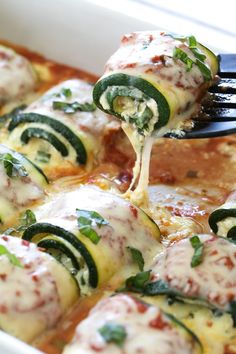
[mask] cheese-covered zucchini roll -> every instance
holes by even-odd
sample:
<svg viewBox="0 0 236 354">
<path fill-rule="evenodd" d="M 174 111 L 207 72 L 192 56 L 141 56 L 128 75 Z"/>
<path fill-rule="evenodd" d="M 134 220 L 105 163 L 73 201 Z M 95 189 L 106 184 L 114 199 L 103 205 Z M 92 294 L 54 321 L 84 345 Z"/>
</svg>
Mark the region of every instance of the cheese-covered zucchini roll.
<svg viewBox="0 0 236 354">
<path fill-rule="evenodd" d="M 96 105 L 105 112 L 112 114 L 133 125 L 143 135 L 150 135 L 152 131 L 164 127 L 168 129 L 177 128 L 178 123 L 194 116 L 199 110 L 201 100 L 207 89 L 212 83 L 218 70 L 218 59 L 209 49 L 198 43 L 194 36 L 180 36 L 158 31 L 150 31 L 148 32 L 135 32 L 123 36 L 120 47 L 107 62 L 104 74 L 94 87 L 93 95 Z"/>
<path fill-rule="evenodd" d="M 18 100 L 22 98 L 28 91 L 33 90 L 36 84 L 37 80 L 36 75 L 31 65 L 28 60 L 11 49 L 4 46 L 0 45 L 0 108 L 1 105 L 13 100 Z"/>
<path fill-rule="evenodd" d="M 34 210 L 38 222 L 30 226 L 23 234 L 23 239 L 35 241 L 39 246 L 49 250 L 69 268 L 76 278 L 85 293 L 89 287 L 96 287 L 109 279 L 124 266 L 133 266 L 134 272 L 147 267 L 160 247 L 159 239 L 160 233 L 157 226 L 143 211 L 117 195 L 104 191 L 92 186 L 83 186 L 76 190 L 62 193 L 53 197 L 51 201 Z"/>
<path fill-rule="evenodd" d="M 184 239 L 166 248 L 164 252 L 160 253 L 156 258 L 151 267 L 151 272 L 143 285 L 139 290 L 147 295 L 156 295 L 165 294 L 186 302 L 191 302 L 224 312 L 230 313 L 235 323 L 236 319 L 236 313 L 235 309 L 236 299 L 236 245 L 227 239 L 210 235 L 195 235 L 190 238 Z M 135 276 L 131 281 L 127 282 L 129 288 L 135 290 Z"/>
<path fill-rule="evenodd" d="M 79 294 L 77 284 L 65 268 L 51 256 L 39 250 L 35 245 L 16 237 L 2 235 L 0 239 L 0 328 L 6 332 L 11 334 L 27 342 L 31 342 L 33 340 L 45 330 L 53 327 L 65 312 L 76 300 Z"/>
<path fill-rule="evenodd" d="M 218 208 L 212 212 L 209 218 L 209 224 L 214 233 L 215 233 L 220 236 L 227 237 L 234 239 L 236 239 L 236 191 L 233 191 L 226 200 L 225 203 Z"/>
<path fill-rule="evenodd" d="M 157 307 L 150 305 L 128 295 L 124 294 L 120 294 L 102 300 L 92 309 L 88 317 L 78 325 L 72 342 L 64 349 L 63 354 L 101 353 L 128 354 L 140 353 L 147 354 L 191 354 L 202 353 L 202 347 L 196 335 L 173 317 L 163 312 Z"/>
<path fill-rule="evenodd" d="M 42 199 L 45 195 L 44 190 L 48 183 L 46 178 L 42 171 L 22 155 L 0 144 L 0 222 L 0 226 L 3 231 L 5 227 L 10 221 L 13 221 L 17 214 L 36 201 Z"/>
<path fill-rule="evenodd" d="M 70 175 L 78 172 L 78 167 L 85 166 L 88 170 L 99 158 L 99 156 L 102 152 L 102 140 L 107 131 L 119 126 L 118 122 L 111 121 L 111 117 L 98 110 L 92 100 L 92 85 L 77 79 L 73 79 L 64 82 L 52 88 L 37 101 L 33 103 L 26 109 L 23 112 L 13 115 L 8 126 L 9 135 L 7 135 L 5 144 L 23 153 L 43 169 L 48 176 L 53 178 L 62 175 Z"/>
</svg>

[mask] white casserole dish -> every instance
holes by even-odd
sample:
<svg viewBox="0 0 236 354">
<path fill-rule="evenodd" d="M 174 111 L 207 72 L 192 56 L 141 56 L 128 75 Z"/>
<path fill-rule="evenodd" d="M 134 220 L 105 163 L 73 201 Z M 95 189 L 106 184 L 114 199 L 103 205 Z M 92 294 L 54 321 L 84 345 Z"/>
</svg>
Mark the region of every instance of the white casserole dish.
<svg viewBox="0 0 236 354">
<path fill-rule="evenodd" d="M 118 46 L 121 35 L 127 32 L 137 30 L 158 29 L 158 27 L 148 23 L 116 11 L 107 8 L 100 4 L 96 4 L 91 0 L 19 0 L 1 0 L 0 23 L 0 37 L 13 43 L 21 45 L 46 56 L 51 59 L 76 67 L 80 68 L 98 75 L 102 74 L 105 61 Z M 39 354 L 40 352 L 20 341 L 0 331 L 0 354 Z"/>
<path fill-rule="evenodd" d="M 1 0 L 0 23 L 0 37 L 13 43 L 19 44 L 46 56 L 51 59 L 74 66 L 99 75 L 102 73 L 104 64 L 106 60 L 116 48 L 123 33 L 138 30 L 150 29 L 155 27 L 146 23 L 95 4 L 93 2 L 84 0 L 30 0 Z M 28 345 L 0 331 L 0 354 L 37 354 L 41 353 Z"/>
</svg>

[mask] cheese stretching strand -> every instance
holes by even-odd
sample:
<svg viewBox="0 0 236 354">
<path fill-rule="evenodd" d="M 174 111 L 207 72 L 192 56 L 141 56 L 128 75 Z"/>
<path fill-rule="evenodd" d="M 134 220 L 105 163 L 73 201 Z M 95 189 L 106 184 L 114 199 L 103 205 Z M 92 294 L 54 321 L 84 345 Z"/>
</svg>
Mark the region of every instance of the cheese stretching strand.
<svg viewBox="0 0 236 354">
<path fill-rule="evenodd" d="M 94 87 L 93 95 L 96 105 L 105 112 L 112 114 L 130 125 L 132 132 L 127 133 L 133 145 L 140 145 L 137 155 L 144 153 L 147 142 L 150 136 L 163 136 L 167 131 L 181 128 L 184 121 L 191 118 L 198 113 L 202 99 L 210 85 L 214 82 L 215 76 L 218 70 L 218 61 L 216 56 L 208 49 L 196 41 L 195 36 L 184 37 L 157 31 L 153 32 L 136 32 L 126 35 L 122 38 L 121 45 L 115 54 L 111 56 L 106 65 L 104 74 Z M 150 159 L 150 148 L 148 153 L 139 160 L 143 162 Z M 144 197 L 148 182 L 143 183 Z M 146 164 L 144 168 L 148 171 L 149 163 Z M 140 174 L 148 175 L 147 171 Z M 138 174 L 136 172 L 135 180 Z"/>
</svg>

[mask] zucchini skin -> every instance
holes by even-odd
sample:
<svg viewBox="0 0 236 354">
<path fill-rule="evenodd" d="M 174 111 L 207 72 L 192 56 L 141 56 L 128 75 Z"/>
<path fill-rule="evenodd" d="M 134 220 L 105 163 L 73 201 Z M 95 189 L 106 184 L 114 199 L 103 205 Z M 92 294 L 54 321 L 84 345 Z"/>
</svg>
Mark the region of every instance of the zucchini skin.
<svg viewBox="0 0 236 354">
<path fill-rule="evenodd" d="M 149 97 L 154 99 L 157 103 L 159 112 L 159 121 L 156 123 L 155 128 L 156 129 L 160 128 L 168 123 L 170 115 L 170 108 L 168 103 L 166 99 L 163 94 L 154 87 L 151 83 L 146 80 L 142 79 L 141 77 L 137 77 L 121 73 L 116 73 L 118 74 L 113 74 L 103 78 L 96 83 L 94 87 L 93 94 L 93 99 L 96 105 L 102 110 L 109 114 L 114 115 L 123 120 L 122 116 L 112 110 L 105 110 L 100 103 L 100 98 L 104 91 L 110 86 L 117 86 L 121 85 L 123 86 L 137 88 Z"/>
<path fill-rule="evenodd" d="M 35 113 L 23 113 L 12 117 L 8 127 L 9 132 L 13 131 L 18 125 L 25 123 L 39 123 L 44 124 L 49 126 L 64 137 L 69 142 L 76 152 L 77 156 L 76 160 L 80 164 L 86 164 L 87 158 L 87 153 L 85 147 L 80 139 L 71 129 L 61 122 L 57 120 L 44 115 L 39 114 Z"/>
<path fill-rule="evenodd" d="M 98 284 L 98 273 L 96 265 L 91 255 L 88 250 L 82 242 L 72 233 L 68 231 L 61 227 L 53 225 L 49 223 L 35 223 L 26 229 L 22 236 L 23 239 L 31 242 L 36 235 L 45 234 L 52 234 L 66 240 L 80 253 L 84 260 L 89 270 L 89 283 L 91 287 L 96 288 Z"/>
<path fill-rule="evenodd" d="M 227 209 L 221 208 L 223 209 L 217 209 L 210 214 L 208 221 L 210 226 L 213 232 L 216 234 L 218 233 L 218 227 L 217 223 L 220 221 L 229 217 L 234 217 L 236 218 L 236 209 Z M 227 233 L 227 237 L 234 239 L 236 239 L 236 219 L 235 221 L 235 229 L 233 228 L 229 229 Z"/>
<path fill-rule="evenodd" d="M 49 253 L 48 250 L 50 249 L 54 249 L 62 251 L 71 261 L 75 269 L 78 270 L 80 269 L 80 266 L 77 260 L 72 251 L 67 248 L 64 244 L 65 243 L 61 242 L 57 241 L 58 240 L 44 238 L 40 241 L 37 244 L 38 247 L 43 248 Z"/>
<path fill-rule="evenodd" d="M 213 232 L 219 236 L 227 237 L 236 240 L 236 191 L 232 191 L 223 204 L 211 213 L 209 217 L 208 222 Z M 227 222 L 228 217 L 229 218 L 229 222 L 227 224 Z M 222 222 L 222 226 L 218 224 Z"/>
<path fill-rule="evenodd" d="M 68 150 L 66 146 L 53 134 L 43 129 L 34 127 L 32 128 L 27 128 L 21 135 L 21 141 L 25 144 L 27 144 L 30 140 L 32 138 L 37 138 L 45 140 L 55 147 L 55 149 L 59 151 L 63 157 L 68 156 Z"/>
</svg>

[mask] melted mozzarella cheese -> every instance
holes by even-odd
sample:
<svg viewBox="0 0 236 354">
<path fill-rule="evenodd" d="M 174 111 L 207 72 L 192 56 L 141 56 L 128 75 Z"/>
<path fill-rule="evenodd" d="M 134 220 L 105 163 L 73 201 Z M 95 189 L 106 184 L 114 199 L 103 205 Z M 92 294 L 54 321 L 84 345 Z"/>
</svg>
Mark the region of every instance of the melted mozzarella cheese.
<svg viewBox="0 0 236 354">
<path fill-rule="evenodd" d="M 9 101 L 12 100 L 18 99 L 25 95 L 28 91 L 33 90 L 36 84 L 36 75 L 27 59 L 21 56 L 15 52 L 11 49 L 0 45 L 0 105 Z"/>
<path fill-rule="evenodd" d="M 157 308 L 153 306 L 149 306 L 127 295 L 120 294 L 100 301 L 90 313 L 87 319 L 81 322 L 78 326 L 74 337 L 71 344 L 69 344 L 63 352 L 63 354 L 77 354 L 94 353 L 98 352 L 102 353 L 127 354 L 141 353 L 146 354 L 190 354 L 198 352 L 195 347 L 195 343 L 180 333 L 175 325 Z M 99 329 L 110 323 L 115 323 L 124 327 L 126 335 L 123 345 L 119 346 L 111 342 L 106 342 L 103 336 L 99 333 Z"/>
<path fill-rule="evenodd" d="M 114 194 L 103 191 L 91 186 L 83 186 L 76 190 L 55 195 L 49 202 L 34 210 L 38 222 L 45 222 L 60 226 L 73 233 L 79 237 L 89 250 L 93 257 L 97 266 L 99 274 L 99 284 L 107 280 L 124 265 L 133 263 L 130 253 L 127 249 L 128 245 L 141 251 L 147 268 L 154 257 L 162 248 L 159 242 L 159 234 L 157 226 L 139 209 L 130 204 L 130 202 Z M 76 209 L 95 211 L 101 215 L 110 224 L 99 227 L 93 222 L 92 227 L 101 238 L 98 244 L 94 244 L 86 237 L 79 233 Z"/>
<path fill-rule="evenodd" d="M 67 308 L 73 304 L 77 297 L 77 288 L 67 271 L 49 255 L 38 250 L 36 246 L 18 238 L 9 236 L 2 236 L 0 239 L 0 245 L 4 246 L 10 253 L 17 257 L 20 265 L 15 265 L 7 255 L 3 253 L 0 257 L 0 291 L 1 295 L 0 302 L 0 327 L 5 331 L 25 341 L 31 341 L 44 330 L 55 325 Z"/>
<path fill-rule="evenodd" d="M 222 238 L 208 235 L 200 235 L 199 238 L 204 245 L 203 252 L 203 261 L 197 267 L 191 267 L 191 262 L 194 251 L 189 239 L 184 239 L 166 248 L 164 252 L 158 255 L 152 267 L 152 281 L 162 279 L 172 288 L 181 293 L 185 296 L 191 298 L 198 298 L 206 301 L 215 307 L 223 310 L 228 311 L 230 303 L 236 299 L 236 245 Z"/>
</svg>

